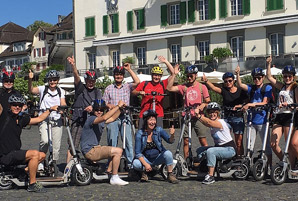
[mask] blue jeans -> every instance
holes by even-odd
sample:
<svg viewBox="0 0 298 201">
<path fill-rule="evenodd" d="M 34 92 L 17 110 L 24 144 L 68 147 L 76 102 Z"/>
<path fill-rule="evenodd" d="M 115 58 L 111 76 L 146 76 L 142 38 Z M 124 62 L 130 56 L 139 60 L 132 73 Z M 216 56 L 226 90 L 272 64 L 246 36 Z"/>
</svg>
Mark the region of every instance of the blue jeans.
<svg viewBox="0 0 298 201">
<path fill-rule="evenodd" d="M 230 159 L 234 156 L 236 155 L 235 149 L 232 147 L 212 147 L 208 146 L 210 147 L 199 147 L 197 150 L 197 155 L 199 159 L 205 155 L 207 156 L 207 166 L 210 167 L 215 167 L 216 163 L 216 160 Z"/>
<path fill-rule="evenodd" d="M 143 156 L 146 162 L 152 166 L 156 166 L 162 164 L 166 164 L 168 166 L 173 164 L 173 156 L 171 151 L 167 150 L 158 155 L 154 160 L 150 161 L 145 157 Z M 145 169 L 145 168 L 139 159 L 135 159 L 133 162 L 133 168 L 138 171 L 144 171 Z"/>
<path fill-rule="evenodd" d="M 120 115 L 115 121 L 108 124 L 107 125 L 107 140 L 108 146 L 110 146 L 117 147 L 118 143 L 118 139 L 119 131 L 121 134 L 121 138 L 123 142 L 123 130 L 124 132 L 123 123 L 124 115 Z M 126 131 L 125 136 L 126 134 L 125 141 L 126 139 L 125 154 L 127 159 L 128 165 L 129 166 L 131 166 L 133 159 L 134 156 L 133 149 L 132 134 L 130 120 L 126 123 Z"/>
<path fill-rule="evenodd" d="M 245 128 L 244 119 L 241 117 L 228 117 L 228 118 L 224 120 L 232 127 L 234 135 L 235 134 L 243 134 L 244 132 L 244 126 Z"/>
</svg>

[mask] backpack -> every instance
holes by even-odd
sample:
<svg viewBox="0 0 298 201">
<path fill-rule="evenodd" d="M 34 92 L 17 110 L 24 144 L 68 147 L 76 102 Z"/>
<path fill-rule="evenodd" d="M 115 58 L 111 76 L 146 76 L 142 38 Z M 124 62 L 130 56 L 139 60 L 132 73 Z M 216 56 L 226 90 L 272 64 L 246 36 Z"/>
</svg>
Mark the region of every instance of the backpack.
<svg viewBox="0 0 298 201">
<path fill-rule="evenodd" d="M 48 92 L 49 87 L 47 86 L 45 86 L 45 89 L 44 89 L 42 98 L 40 100 L 40 104 L 41 104 L 45 96 Z M 61 91 L 59 87 L 56 88 L 59 96 L 60 99 L 61 97 Z"/>
<path fill-rule="evenodd" d="M 252 88 L 249 95 L 249 100 L 251 100 L 252 99 L 254 95 L 256 90 L 257 90 L 257 86 L 255 85 L 250 86 L 252 87 Z M 274 89 L 273 88 L 272 86 L 272 93 L 271 91 L 272 99 L 271 97 L 269 103 L 271 103 L 275 104 L 276 102 L 276 95 L 277 97 L 276 93 L 273 92 Z M 266 88 L 268 85 L 273 86 L 270 84 L 263 84 L 263 86 L 261 88 L 261 94 L 263 98 L 264 98 L 266 90 Z"/>
<path fill-rule="evenodd" d="M 165 94 L 165 90 L 166 92 L 164 85 L 164 84 L 161 80 L 160 83 L 162 86 L 163 90 L 163 94 Z M 147 85 L 148 85 L 149 81 L 145 81 L 144 87 L 143 88 L 143 92 L 145 88 Z"/>
</svg>

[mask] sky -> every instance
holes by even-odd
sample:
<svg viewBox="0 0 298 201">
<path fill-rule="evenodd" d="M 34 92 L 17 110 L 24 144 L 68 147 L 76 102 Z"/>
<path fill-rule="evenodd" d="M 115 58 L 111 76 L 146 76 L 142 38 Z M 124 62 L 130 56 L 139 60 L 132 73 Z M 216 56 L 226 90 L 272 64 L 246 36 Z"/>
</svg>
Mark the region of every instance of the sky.
<svg viewBox="0 0 298 201">
<path fill-rule="evenodd" d="M 58 15 L 62 15 L 65 16 L 72 12 L 72 0 L 1 0 L 0 22 L 0 26 L 1 26 L 9 22 L 12 22 L 21 26 L 25 28 L 29 25 L 34 23 L 34 21 L 39 20 L 49 23 L 54 24 L 58 23 Z"/>
</svg>

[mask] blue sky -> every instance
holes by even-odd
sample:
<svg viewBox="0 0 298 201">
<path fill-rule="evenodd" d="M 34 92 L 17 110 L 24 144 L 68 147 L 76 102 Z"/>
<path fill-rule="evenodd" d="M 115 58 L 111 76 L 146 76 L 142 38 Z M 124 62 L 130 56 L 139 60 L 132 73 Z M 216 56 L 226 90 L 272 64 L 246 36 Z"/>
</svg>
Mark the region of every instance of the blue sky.
<svg viewBox="0 0 298 201">
<path fill-rule="evenodd" d="M 25 28 L 32 23 L 37 20 L 41 20 L 52 24 L 56 24 L 58 20 L 58 15 L 63 15 L 65 16 L 72 12 L 72 0 L 1 0 L 0 23 L 0 27 L 10 21 L 21 26 Z"/>
</svg>

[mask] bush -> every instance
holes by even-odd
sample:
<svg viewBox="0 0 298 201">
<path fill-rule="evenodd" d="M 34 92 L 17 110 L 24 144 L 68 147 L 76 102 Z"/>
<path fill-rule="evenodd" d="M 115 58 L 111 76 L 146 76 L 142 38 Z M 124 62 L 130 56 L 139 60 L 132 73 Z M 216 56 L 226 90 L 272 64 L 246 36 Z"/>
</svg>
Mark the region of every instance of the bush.
<svg viewBox="0 0 298 201">
<path fill-rule="evenodd" d="M 228 57 L 233 55 L 230 49 L 229 48 L 225 48 L 220 47 L 216 48 L 212 51 L 213 56 L 217 58 L 218 59 L 220 59 Z"/>
<path fill-rule="evenodd" d="M 127 63 L 134 64 L 134 58 L 132 57 L 127 56 L 127 57 L 122 60 L 123 65 L 125 63 Z"/>
<path fill-rule="evenodd" d="M 102 95 L 104 92 L 106 87 L 115 82 L 113 81 L 106 75 L 105 75 L 103 80 L 101 81 L 97 81 L 96 83 L 96 87 L 100 89 L 101 89 Z"/>
</svg>

